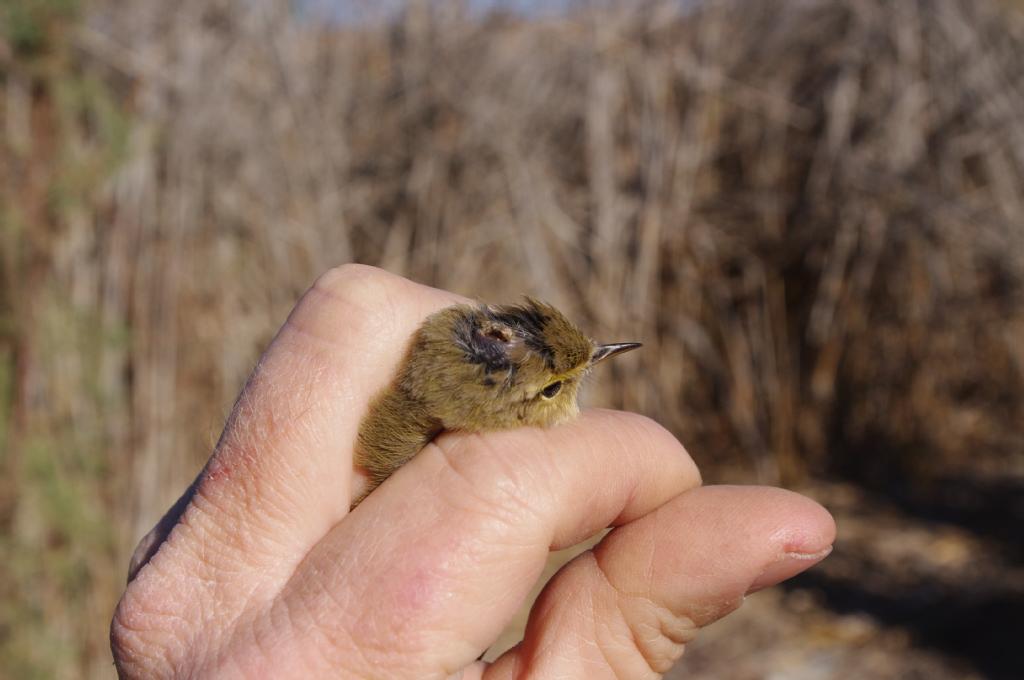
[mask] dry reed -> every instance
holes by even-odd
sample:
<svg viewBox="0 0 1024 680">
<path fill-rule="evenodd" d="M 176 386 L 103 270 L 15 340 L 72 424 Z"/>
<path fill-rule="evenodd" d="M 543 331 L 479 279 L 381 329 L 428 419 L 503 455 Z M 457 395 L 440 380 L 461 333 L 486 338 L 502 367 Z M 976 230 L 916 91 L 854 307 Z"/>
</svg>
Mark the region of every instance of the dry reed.
<svg viewBox="0 0 1024 680">
<path fill-rule="evenodd" d="M 9 550 L 45 550 L 54 531 L 31 524 L 41 511 L 25 466 L 72 485 L 85 518 L 130 517 L 99 553 L 69 534 L 74 559 L 87 559 L 85 613 L 64 616 L 64 636 L 84 638 L 75 661 L 103 669 L 102 619 L 131 541 L 150 526 L 198 470 L 248 369 L 299 294 L 324 269 L 349 260 L 375 264 L 431 284 L 496 302 L 534 293 L 563 307 L 598 338 L 645 342 L 595 385 L 590 401 L 646 412 L 677 432 L 699 460 L 770 482 L 835 470 L 867 475 L 919 474 L 954 465 L 1022 465 L 1024 403 L 1024 20 L 1002 4 L 969 0 L 748 2 L 709 1 L 683 12 L 677 3 L 649 2 L 536 21 L 497 15 L 482 19 L 452 4 L 411 3 L 395 21 L 360 24 L 309 21 L 289 11 L 289 2 L 239 0 L 113 3 L 97 0 L 66 35 L 61 68 L 85 93 L 0 45 L 3 140 L 2 345 L 11 398 L 5 436 L 10 449 L 0 511 Z M 55 616 L 66 585 L 47 571 L 42 616 Z M 25 583 L 39 576 L 26 566 L 10 583 Z"/>
</svg>

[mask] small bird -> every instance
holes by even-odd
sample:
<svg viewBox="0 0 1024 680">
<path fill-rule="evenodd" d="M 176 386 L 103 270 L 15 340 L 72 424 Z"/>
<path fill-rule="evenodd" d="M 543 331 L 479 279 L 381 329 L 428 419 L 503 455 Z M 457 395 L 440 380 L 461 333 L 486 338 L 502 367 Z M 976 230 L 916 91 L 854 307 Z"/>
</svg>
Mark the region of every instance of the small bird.
<svg viewBox="0 0 1024 680">
<path fill-rule="evenodd" d="M 640 343 L 596 344 L 553 306 L 529 297 L 520 305 L 457 305 L 440 310 L 426 319 L 416 333 L 395 379 L 372 403 L 359 428 L 355 462 L 368 473 L 369 486 L 353 504 L 353 508 L 444 429 L 477 432 L 527 426 L 546 427 L 565 422 L 578 415 L 577 397 L 580 384 L 592 367 L 607 358 L 640 347 Z"/>
</svg>

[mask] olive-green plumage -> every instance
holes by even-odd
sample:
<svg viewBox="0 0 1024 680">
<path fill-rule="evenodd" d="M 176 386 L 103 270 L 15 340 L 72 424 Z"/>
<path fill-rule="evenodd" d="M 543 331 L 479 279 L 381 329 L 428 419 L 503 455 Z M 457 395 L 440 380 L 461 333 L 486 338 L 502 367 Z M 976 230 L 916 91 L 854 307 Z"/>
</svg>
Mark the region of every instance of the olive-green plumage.
<svg viewBox="0 0 1024 680">
<path fill-rule="evenodd" d="M 359 429 L 355 461 L 369 476 L 369 487 L 353 506 L 416 454 L 442 430 L 482 431 L 511 428 L 524 425 L 549 426 L 567 421 L 578 414 L 577 396 L 580 382 L 593 365 L 607 357 L 640 346 L 636 343 L 597 345 L 552 306 L 528 297 L 522 305 L 458 305 L 444 309 L 427 318 L 415 335 L 394 381 L 373 402 Z"/>
</svg>

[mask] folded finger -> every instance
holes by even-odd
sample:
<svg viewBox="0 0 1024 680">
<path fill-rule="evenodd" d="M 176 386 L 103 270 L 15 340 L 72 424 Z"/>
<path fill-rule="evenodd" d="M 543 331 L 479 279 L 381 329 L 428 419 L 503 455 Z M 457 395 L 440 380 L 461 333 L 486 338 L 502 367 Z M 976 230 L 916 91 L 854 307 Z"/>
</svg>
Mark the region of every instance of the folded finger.
<svg viewBox="0 0 1024 680">
<path fill-rule="evenodd" d="M 190 551 L 212 555 L 231 572 L 244 565 L 269 586 L 274 578 L 287 579 L 302 556 L 348 511 L 351 497 L 352 467 L 351 453 L 359 422 L 372 396 L 389 381 L 415 329 L 431 312 L 460 300 L 454 295 L 414 283 L 374 268 L 350 265 L 326 273 L 304 295 L 265 352 L 238 399 L 213 456 L 170 521 L 162 521 L 144 541 L 133 561 L 133 572 L 144 565 L 180 520 L 191 540 Z M 173 551 L 175 542 L 172 534 L 166 551 Z"/>
<path fill-rule="evenodd" d="M 389 479 L 326 537 L 310 554 L 281 596 L 294 624 L 318 641 L 328 667 L 340 666 L 369 677 L 442 677 L 468 664 L 490 645 L 519 607 L 544 566 L 549 549 L 571 545 L 609 525 L 632 521 L 701 482 L 695 465 L 676 440 L 660 426 L 642 416 L 612 411 L 589 411 L 573 423 L 545 430 L 529 428 L 483 435 L 447 434 Z"/>
</svg>

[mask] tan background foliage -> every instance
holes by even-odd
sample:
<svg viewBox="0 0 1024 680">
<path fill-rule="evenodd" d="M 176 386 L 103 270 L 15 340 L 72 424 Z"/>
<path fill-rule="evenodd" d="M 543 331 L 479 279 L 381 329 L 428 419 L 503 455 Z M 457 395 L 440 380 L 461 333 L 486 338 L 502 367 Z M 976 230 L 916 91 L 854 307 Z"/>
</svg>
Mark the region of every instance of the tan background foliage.
<svg viewBox="0 0 1024 680">
<path fill-rule="evenodd" d="M 459 4 L 413 2 L 392 18 L 370 17 L 370 5 L 349 5 L 362 20 L 323 21 L 276 1 L 87 2 L 31 0 L 0 9 L 0 438 L 4 449 L 0 485 L 0 663 L 16 677 L 107 676 L 106 625 L 131 545 L 197 474 L 247 373 L 299 294 L 324 269 L 349 260 L 375 264 L 429 284 L 497 302 L 533 293 L 562 307 L 597 339 L 644 341 L 591 385 L 589 402 L 645 412 L 677 432 L 713 479 L 805 484 L 828 475 L 866 485 L 920 488 L 949 477 L 1024 479 L 1024 86 L 1024 22 L 1017 10 L 992 1 L 948 0 L 774 3 L 761 0 L 613 5 L 528 21 L 511 14 L 482 16 Z"/>
</svg>

